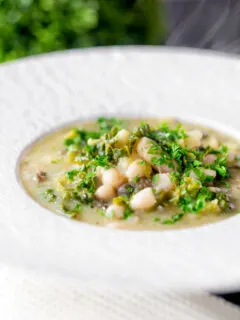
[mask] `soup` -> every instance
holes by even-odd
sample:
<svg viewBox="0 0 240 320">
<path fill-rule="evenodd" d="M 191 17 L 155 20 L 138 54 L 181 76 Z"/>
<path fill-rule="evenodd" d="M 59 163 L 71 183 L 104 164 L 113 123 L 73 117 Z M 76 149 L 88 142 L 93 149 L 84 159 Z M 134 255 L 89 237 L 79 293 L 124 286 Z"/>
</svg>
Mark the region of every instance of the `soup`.
<svg viewBox="0 0 240 320">
<path fill-rule="evenodd" d="M 99 118 L 98 120 L 84 123 L 76 123 L 72 126 L 57 131 L 46 136 L 34 144 L 25 155 L 20 166 L 20 173 L 23 184 L 31 197 L 45 207 L 57 213 L 76 220 L 96 225 L 120 229 L 154 229 L 159 230 L 192 227 L 222 220 L 238 212 L 240 205 L 240 144 L 232 138 L 205 127 L 195 126 L 185 123 L 180 123 L 175 119 L 148 119 L 144 121 L 137 119 L 124 120 Z"/>
</svg>

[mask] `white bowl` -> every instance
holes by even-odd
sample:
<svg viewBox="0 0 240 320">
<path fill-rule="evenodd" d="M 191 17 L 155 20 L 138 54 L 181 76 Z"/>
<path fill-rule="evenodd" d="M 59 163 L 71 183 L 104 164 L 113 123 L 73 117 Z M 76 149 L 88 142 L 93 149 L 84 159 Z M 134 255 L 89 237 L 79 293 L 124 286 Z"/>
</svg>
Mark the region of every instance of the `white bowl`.
<svg viewBox="0 0 240 320">
<path fill-rule="evenodd" d="M 172 288 L 223 290 L 237 288 L 240 284 L 240 248 L 239 244 L 240 224 L 240 214 L 221 222 L 197 228 L 159 232 L 145 231 L 144 232 L 111 230 L 75 222 L 56 215 L 36 203 L 28 196 L 19 183 L 18 172 L 19 157 L 25 148 L 41 135 L 57 127 L 78 119 L 82 120 L 100 115 L 114 116 L 156 117 L 177 116 L 184 120 L 196 121 L 213 127 L 234 136 L 239 139 L 240 96 L 239 92 L 240 74 L 240 62 L 238 58 L 201 51 L 146 47 L 117 47 L 72 51 L 40 56 L 5 64 L 0 67 L 0 223 L 0 260 L 6 264 L 48 275 L 53 274 L 57 277 L 95 286 L 99 283 L 103 283 L 114 286 L 141 287 L 145 285 L 157 287 L 161 289 Z"/>
</svg>

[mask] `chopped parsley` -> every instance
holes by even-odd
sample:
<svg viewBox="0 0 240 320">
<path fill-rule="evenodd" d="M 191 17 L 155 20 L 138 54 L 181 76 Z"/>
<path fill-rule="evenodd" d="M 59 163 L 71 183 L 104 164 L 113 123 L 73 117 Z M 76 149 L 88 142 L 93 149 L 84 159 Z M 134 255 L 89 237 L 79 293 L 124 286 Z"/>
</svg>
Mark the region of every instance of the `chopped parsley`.
<svg viewBox="0 0 240 320">
<path fill-rule="evenodd" d="M 139 178 L 139 176 L 135 176 L 133 179 L 133 182 L 136 183 L 138 182 Z"/>
<path fill-rule="evenodd" d="M 159 178 L 157 174 L 155 174 L 152 178 L 152 182 L 155 183 L 157 183 L 159 179 Z"/>
<path fill-rule="evenodd" d="M 50 203 L 55 201 L 57 197 L 56 196 L 54 190 L 50 188 L 48 188 L 48 190 L 47 188 L 43 194 L 43 196 L 49 203 L 50 201 Z"/>
<path fill-rule="evenodd" d="M 179 213 L 174 215 L 169 219 L 167 219 L 162 222 L 162 224 L 169 225 L 174 224 L 180 220 L 184 215 L 183 213 Z"/>
<path fill-rule="evenodd" d="M 102 135 L 109 132 L 113 127 L 117 127 L 119 130 L 123 128 L 124 124 L 124 122 L 125 121 L 114 118 L 109 118 L 100 117 L 97 121 L 99 128 L 100 135 Z"/>
<path fill-rule="evenodd" d="M 66 172 L 66 174 L 69 180 L 72 181 L 73 181 L 74 177 L 77 175 L 79 171 L 77 170 L 73 170 Z"/>
<path fill-rule="evenodd" d="M 133 215 L 134 211 L 129 207 L 127 207 L 124 211 L 123 216 L 124 220 L 128 219 L 129 217 Z"/>
<path fill-rule="evenodd" d="M 205 210 L 212 211 L 228 211 L 231 207 L 231 200 L 226 191 L 222 190 L 219 186 L 229 187 L 230 172 L 228 162 L 228 148 L 224 146 L 215 149 L 201 145 L 190 149 L 185 142 L 188 135 L 185 129 L 179 124 L 174 128 L 164 123 L 155 128 L 144 122 L 131 131 L 128 138 L 123 144 L 119 143 L 119 131 L 125 127 L 126 123 L 119 119 L 102 117 L 97 120 L 96 130 L 90 131 L 79 128 L 72 129 L 66 136 L 63 142 L 65 150 L 64 159 L 73 165 L 72 168 L 59 177 L 56 190 L 46 189 L 43 196 L 50 202 L 60 201 L 63 211 L 68 215 L 74 217 L 81 212 L 83 204 L 93 207 L 96 202 L 95 193 L 101 183 L 101 170 L 106 170 L 117 167 L 121 158 L 134 156 L 142 166 L 152 166 L 149 174 L 144 177 L 135 176 L 134 181 L 124 185 L 126 195 L 116 196 L 110 201 L 114 204 L 124 206 L 123 219 L 128 219 L 134 212 L 131 207 L 131 199 L 139 190 L 136 185 L 146 179 L 143 189 L 149 186 L 152 187 L 159 182 L 159 173 L 163 172 L 162 168 L 168 172 L 172 185 L 171 190 L 159 191 L 154 187 L 154 195 L 156 199 L 156 205 L 170 205 L 178 208 L 181 213 L 176 214 L 166 220 L 157 217 L 152 221 L 156 222 L 160 221 L 164 224 L 174 224 L 181 220 L 185 214 L 192 213 L 197 214 Z M 136 157 L 137 144 L 142 137 L 152 140 L 147 151 L 148 157 Z M 204 158 L 209 155 L 214 155 L 214 161 L 209 163 Z M 235 156 L 235 161 L 240 160 L 239 156 Z M 106 211 L 98 210 L 101 214 Z M 119 192 L 116 187 L 115 193 Z"/>
<path fill-rule="evenodd" d="M 72 209 L 65 204 L 61 204 L 61 208 L 65 214 L 69 216 L 71 218 L 76 218 L 78 214 L 79 215 L 82 211 L 82 205 L 79 203 L 77 203 Z"/>
</svg>

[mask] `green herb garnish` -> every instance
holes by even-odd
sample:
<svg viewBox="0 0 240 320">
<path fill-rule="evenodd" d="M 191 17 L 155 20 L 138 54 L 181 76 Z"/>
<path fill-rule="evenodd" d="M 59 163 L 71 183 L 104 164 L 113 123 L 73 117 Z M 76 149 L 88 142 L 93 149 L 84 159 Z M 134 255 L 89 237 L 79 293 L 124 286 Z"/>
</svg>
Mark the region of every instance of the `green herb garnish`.
<svg viewBox="0 0 240 320">
<path fill-rule="evenodd" d="M 135 176 L 133 179 L 133 182 L 136 183 L 138 182 L 139 178 L 139 176 Z"/>
<path fill-rule="evenodd" d="M 212 211 L 225 211 L 231 208 L 229 197 L 219 186 L 228 185 L 227 179 L 231 176 L 228 165 L 228 147 L 222 146 L 217 149 L 201 146 L 189 149 L 186 142 L 187 134 L 180 124 L 173 128 L 164 123 L 155 128 L 144 122 L 134 129 L 123 144 L 119 143 L 119 132 L 124 126 L 124 121 L 113 118 L 102 118 L 98 119 L 95 131 L 89 131 L 78 128 L 71 130 L 65 138 L 64 143 L 66 154 L 62 159 L 66 159 L 74 166 L 59 178 L 57 194 L 53 189 L 47 189 L 43 195 L 49 202 L 62 201 L 62 207 L 64 212 L 71 216 L 75 216 L 81 210 L 82 204 L 94 207 L 96 202 L 95 193 L 102 181 L 101 175 L 103 171 L 118 166 L 120 158 L 134 155 L 135 159 L 139 157 L 139 165 L 152 165 L 152 176 L 142 177 L 137 176 L 133 179 L 133 183 L 126 183 L 125 187 L 127 195 L 116 197 L 110 200 L 115 204 L 125 206 L 123 218 L 128 219 L 134 212 L 130 207 L 131 199 L 138 191 L 137 184 L 143 181 L 143 188 L 157 184 L 159 179 L 159 172 L 168 172 L 173 186 L 168 190 L 163 189 L 158 192 L 156 187 L 153 192 L 157 201 L 156 205 L 169 205 L 177 207 L 181 213 L 173 215 L 170 219 L 164 220 L 162 224 L 173 224 L 179 221 L 184 215 L 189 213 L 198 214 L 205 210 Z M 144 137 L 150 139 L 150 147 L 147 151 L 148 157 L 140 156 L 136 157 L 138 141 Z M 207 163 L 205 156 L 214 155 L 214 163 Z M 161 221 L 157 216 L 153 222 Z M 71 206 L 77 203 L 78 208 Z"/>
<path fill-rule="evenodd" d="M 48 190 L 47 188 L 43 194 L 43 196 L 49 203 L 50 201 L 50 203 L 55 201 L 57 197 L 56 196 L 53 189 L 48 188 Z"/>
<path fill-rule="evenodd" d="M 129 207 L 128 207 L 124 210 L 123 217 L 125 220 L 127 219 L 131 216 L 133 216 L 131 215 L 135 212 Z"/>
<path fill-rule="evenodd" d="M 171 218 L 163 221 L 162 224 L 166 224 L 171 225 L 169 224 L 174 224 L 180 220 L 184 215 L 183 213 L 180 213 L 173 215 Z"/>
</svg>

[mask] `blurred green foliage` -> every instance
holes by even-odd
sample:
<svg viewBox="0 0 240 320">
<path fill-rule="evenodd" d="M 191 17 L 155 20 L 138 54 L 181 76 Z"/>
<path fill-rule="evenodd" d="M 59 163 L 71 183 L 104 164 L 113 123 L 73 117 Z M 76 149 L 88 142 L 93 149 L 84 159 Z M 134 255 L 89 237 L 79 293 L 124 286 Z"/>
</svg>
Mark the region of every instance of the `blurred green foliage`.
<svg viewBox="0 0 240 320">
<path fill-rule="evenodd" d="M 158 0 L 0 0 L 0 62 L 35 54 L 63 49 L 103 45 L 130 44 L 161 44 L 164 40 L 164 27 L 161 7 Z"/>
</svg>

